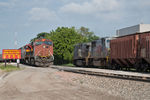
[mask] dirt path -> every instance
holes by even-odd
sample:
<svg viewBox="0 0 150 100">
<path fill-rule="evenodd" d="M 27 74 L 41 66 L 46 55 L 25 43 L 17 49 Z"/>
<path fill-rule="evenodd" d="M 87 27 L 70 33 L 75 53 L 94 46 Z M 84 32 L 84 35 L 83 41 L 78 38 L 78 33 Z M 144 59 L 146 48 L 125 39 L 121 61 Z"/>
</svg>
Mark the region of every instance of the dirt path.
<svg viewBox="0 0 150 100">
<path fill-rule="evenodd" d="M 79 84 L 75 84 L 73 81 L 77 78 L 75 77 L 80 77 L 80 75 L 69 74 L 63 73 L 59 71 L 49 68 L 34 68 L 28 67 L 23 70 L 12 72 L 7 75 L 0 80 L 0 100 L 111 100 L 122 100 L 122 98 L 114 96 L 108 95 L 108 94 L 103 92 L 98 89 L 94 89 L 87 87 L 89 86 L 84 86 Z"/>
</svg>

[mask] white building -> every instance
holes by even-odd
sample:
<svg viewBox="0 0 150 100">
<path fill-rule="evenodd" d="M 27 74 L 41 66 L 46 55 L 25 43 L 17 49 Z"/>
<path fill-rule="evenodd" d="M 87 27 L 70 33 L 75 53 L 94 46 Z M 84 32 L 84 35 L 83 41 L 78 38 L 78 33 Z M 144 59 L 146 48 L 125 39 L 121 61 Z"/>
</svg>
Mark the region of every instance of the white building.
<svg viewBox="0 0 150 100">
<path fill-rule="evenodd" d="M 120 29 L 116 31 L 116 35 L 119 36 L 123 36 L 132 34 L 137 33 L 141 33 L 145 32 L 150 31 L 150 24 L 139 24 L 134 26 L 133 26 Z"/>
</svg>

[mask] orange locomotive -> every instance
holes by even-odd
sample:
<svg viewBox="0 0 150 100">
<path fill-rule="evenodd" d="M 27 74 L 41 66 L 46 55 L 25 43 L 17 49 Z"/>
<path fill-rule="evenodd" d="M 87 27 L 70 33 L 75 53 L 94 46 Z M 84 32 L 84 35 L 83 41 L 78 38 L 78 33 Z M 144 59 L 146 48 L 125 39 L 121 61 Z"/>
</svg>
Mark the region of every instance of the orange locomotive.
<svg viewBox="0 0 150 100">
<path fill-rule="evenodd" d="M 51 40 L 45 39 L 39 39 L 35 40 L 35 41 L 20 48 L 21 50 L 21 62 L 27 64 L 33 65 L 46 67 L 47 65 L 47 67 L 52 64 L 53 64 L 54 59 L 53 52 L 53 44 Z"/>
</svg>

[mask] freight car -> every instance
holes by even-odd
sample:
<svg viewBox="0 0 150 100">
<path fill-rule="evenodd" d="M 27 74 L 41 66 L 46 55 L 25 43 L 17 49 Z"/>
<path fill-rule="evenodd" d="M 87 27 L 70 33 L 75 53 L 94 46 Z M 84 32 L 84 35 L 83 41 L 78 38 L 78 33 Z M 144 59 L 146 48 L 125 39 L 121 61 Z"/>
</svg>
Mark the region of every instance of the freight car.
<svg viewBox="0 0 150 100">
<path fill-rule="evenodd" d="M 21 63 L 29 64 L 30 65 L 42 66 L 46 67 L 44 66 L 50 66 L 48 65 L 53 64 L 54 59 L 53 52 L 53 44 L 51 40 L 45 39 L 39 39 L 35 40 L 35 41 L 20 48 L 21 50 Z"/>
<path fill-rule="evenodd" d="M 137 33 L 120 37 L 117 38 L 111 41 L 110 44 L 111 51 L 110 55 L 111 65 L 118 68 L 126 67 L 131 68 L 136 68 L 137 71 L 146 71 L 150 69 L 150 32 L 144 32 L 142 33 Z"/>
</svg>

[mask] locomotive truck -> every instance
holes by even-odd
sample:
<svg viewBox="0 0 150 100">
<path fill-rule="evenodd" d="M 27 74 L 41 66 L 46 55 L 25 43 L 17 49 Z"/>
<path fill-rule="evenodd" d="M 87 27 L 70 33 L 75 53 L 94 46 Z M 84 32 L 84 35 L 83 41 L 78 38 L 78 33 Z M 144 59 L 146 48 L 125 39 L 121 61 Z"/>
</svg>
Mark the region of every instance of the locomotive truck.
<svg viewBox="0 0 150 100">
<path fill-rule="evenodd" d="M 35 40 L 35 41 L 25 45 L 26 46 L 24 46 L 18 49 L 21 49 L 21 63 L 23 63 L 31 65 L 41 66 L 46 67 L 47 65 L 47 67 L 52 64 L 53 64 L 54 59 L 53 52 L 53 44 L 51 40 L 45 39 L 39 39 Z"/>
</svg>

